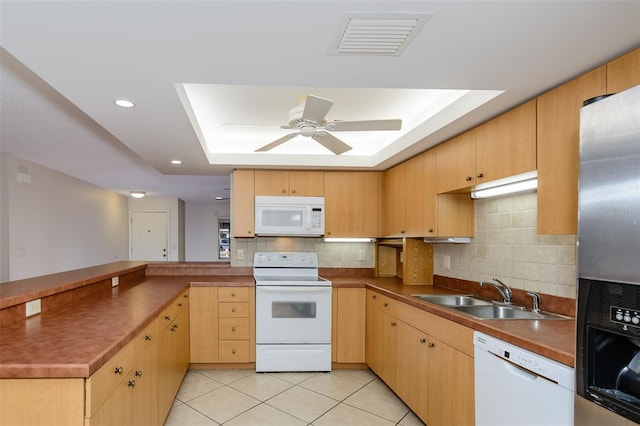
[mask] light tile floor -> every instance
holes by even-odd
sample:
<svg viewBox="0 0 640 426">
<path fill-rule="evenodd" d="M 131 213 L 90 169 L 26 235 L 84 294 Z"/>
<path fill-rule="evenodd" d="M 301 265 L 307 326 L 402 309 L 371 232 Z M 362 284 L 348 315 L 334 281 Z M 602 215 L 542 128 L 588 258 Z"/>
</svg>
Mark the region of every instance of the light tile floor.
<svg viewBox="0 0 640 426">
<path fill-rule="evenodd" d="M 335 370 L 329 373 L 257 373 L 251 370 L 189 370 L 179 390 L 175 401 L 164 426 L 188 425 L 199 426 L 229 425 L 244 426 L 265 426 L 269 425 L 286 426 L 360 426 L 364 425 L 377 426 L 425 426 L 386 385 L 370 370 Z"/>
</svg>

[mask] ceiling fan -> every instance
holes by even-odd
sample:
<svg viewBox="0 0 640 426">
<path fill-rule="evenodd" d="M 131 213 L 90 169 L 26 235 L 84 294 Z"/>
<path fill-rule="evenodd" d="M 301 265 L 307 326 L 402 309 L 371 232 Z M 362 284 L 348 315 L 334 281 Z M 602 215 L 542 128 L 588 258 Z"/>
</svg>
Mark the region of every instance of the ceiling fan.
<svg viewBox="0 0 640 426">
<path fill-rule="evenodd" d="M 263 152 L 268 151 L 282 144 L 299 135 L 311 138 L 337 155 L 341 154 L 353 148 L 336 137 L 329 132 L 346 131 L 378 131 L 401 130 L 402 120 L 398 119 L 371 120 L 361 121 L 338 121 L 326 122 L 326 115 L 333 105 L 333 101 L 313 95 L 309 95 L 300 99 L 298 105 L 289 111 L 289 125 L 279 127 L 285 129 L 297 129 L 292 133 L 288 134 L 254 151 Z"/>
</svg>

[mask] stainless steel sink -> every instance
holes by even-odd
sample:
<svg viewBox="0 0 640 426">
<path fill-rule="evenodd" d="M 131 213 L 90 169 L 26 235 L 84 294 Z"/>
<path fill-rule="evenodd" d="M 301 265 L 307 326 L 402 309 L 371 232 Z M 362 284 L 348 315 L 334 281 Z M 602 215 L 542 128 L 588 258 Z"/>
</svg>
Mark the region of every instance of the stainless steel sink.
<svg viewBox="0 0 640 426">
<path fill-rule="evenodd" d="M 524 319 L 535 320 L 558 319 L 569 319 L 571 318 L 560 315 L 546 312 L 534 312 L 521 307 L 496 305 L 495 304 L 488 306 L 462 306 L 450 307 L 461 313 L 469 315 L 479 319 Z"/>
<path fill-rule="evenodd" d="M 410 296 L 429 302 L 448 307 L 469 306 L 492 305 L 492 303 L 478 298 L 471 295 L 449 294 L 433 295 L 435 294 L 413 294 Z"/>
</svg>

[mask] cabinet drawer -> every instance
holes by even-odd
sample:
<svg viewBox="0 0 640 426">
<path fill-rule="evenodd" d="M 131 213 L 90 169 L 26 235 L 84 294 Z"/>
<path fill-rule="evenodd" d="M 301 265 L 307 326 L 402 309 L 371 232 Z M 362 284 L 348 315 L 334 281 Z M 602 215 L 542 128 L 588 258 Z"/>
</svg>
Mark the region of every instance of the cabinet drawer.
<svg viewBox="0 0 640 426">
<path fill-rule="evenodd" d="M 245 362 L 249 362 L 249 343 L 247 340 L 239 341 L 230 341 L 224 340 L 219 342 L 219 362 L 224 363 Z"/>
<path fill-rule="evenodd" d="M 140 353 L 147 348 L 152 346 L 153 343 L 155 343 L 158 335 L 157 330 L 158 324 L 158 320 L 157 318 L 152 321 L 141 331 L 135 336 L 134 341 L 134 350 L 136 355 Z"/>
<path fill-rule="evenodd" d="M 219 321 L 219 340 L 243 340 L 249 338 L 249 318 L 221 318 Z"/>
<path fill-rule="evenodd" d="M 249 306 L 248 302 L 236 302 L 238 303 L 231 302 L 219 303 L 219 318 L 226 318 L 249 317 Z"/>
<path fill-rule="evenodd" d="M 86 393 L 87 417 L 95 413 L 98 409 L 112 393 L 133 367 L 135 341 L 131 341 L 86 380 Z"/>
<path fill-rule="evenodd" d="M 237 301 L 246 302 L 249 300 L 249 287 L 220 287 L 218 290 L 218 296 L 219 302 L 233 302 Z"/>
</svg>

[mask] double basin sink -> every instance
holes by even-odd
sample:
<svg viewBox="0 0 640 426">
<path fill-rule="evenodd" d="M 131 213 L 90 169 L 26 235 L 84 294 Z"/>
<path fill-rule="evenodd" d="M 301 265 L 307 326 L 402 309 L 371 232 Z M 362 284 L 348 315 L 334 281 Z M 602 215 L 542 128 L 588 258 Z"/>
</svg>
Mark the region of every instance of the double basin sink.
<svg viewBox="0 0 640 426">
<path fill-rule="evenodd" d="M 565 316 L 546 312 L 535 312 L 519 306 L 502 304 L 498 302 L 490 302 L 471 295 L 447 294 L 434 295 L 432 294 L 413 294 L 410 296 L 441 306 L 449 308 L 463 314 L 471 316 L 477 319 L 526 319 L 530 320 L 563 319 L 571 319 Z"/>
</svg>

